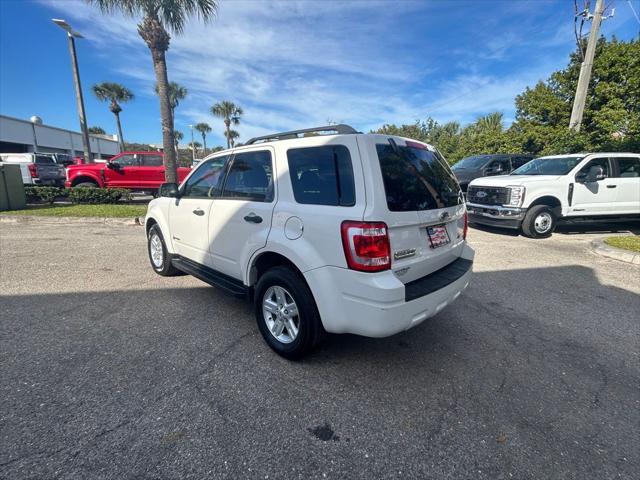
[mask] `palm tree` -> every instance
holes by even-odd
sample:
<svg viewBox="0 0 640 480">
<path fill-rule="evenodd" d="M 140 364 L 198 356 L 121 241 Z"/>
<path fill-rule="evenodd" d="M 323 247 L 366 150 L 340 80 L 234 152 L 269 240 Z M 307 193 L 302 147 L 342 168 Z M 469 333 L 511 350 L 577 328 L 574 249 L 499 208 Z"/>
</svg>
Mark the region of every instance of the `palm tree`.
<svg viewBox="0 0 640 480">
<path fill-rule="evenodd" d="M 192 142 L 189 142 L 189 148 L 194 151 L 195 154 L 197 154 L 199 148 L 203 145 L 196 141 Z"/>
<path fill-rule="evenodd" d="M 215 104 L 211 108 L 211 113 L 215 116 L 223 119 L 224 121 L 226 131 L 225 135 L 227 139 L 227 148 L 231 148 L 230 128 L 231 124 L 236 125 L 240 124 L 240 118 L 243 113 L 243 109 L 232 102 L 226 100 Z"/>
<path fill-rule="evenodd" d="M 91 134 L 96 134 L 105 135 L 106 133 L 106 131 L 101 127 L 97 126 L 93 126 L 89 128 L 88 131 Z"/>
<path fill-rule="evenodd" d="M 227 137 L 228 142 L 228 146 L 233 147 L 235 146 L 236 140 L 236 139 L 240 137 L 240 134 L 236 130 L 230 129 L 225 132 L 225 136 Z"/>
<path fill-rule="evenodd" d="M 124 141 L 120 119 L 120 113 L 122 110 L 120 103 L 125 103 L 135 98 L 132 92 L 122 85 L 114 82 L 104 82 L 99 84 L 95 84 L 92 88 L 94 95 L 101 101 L 106 101 L 110 102 L 109 108 L 116 118 L 119 140 L 121 151 L 124 151 Z"/>
<path fill-rule="evenodd" d="M 475 123 L 475 130 L 479 133 L 490 132 L 492 133 L 497 132 L 501 132 L 503 128 L 503 114 L 500 112 L 494 112 L 478 118 Z"/>
<path fill-rule="evenodd" d="M 147 45 L 151 53 L 158 89 L 162 122 L 165 174 L 166 182 L 177 183 L 177 164 L 174 143 L 173 119 L 171 115 L 171 106 L 169 94 L 169 86 L 165 54 L 169 47 L 171 37 L 168 30 L 176 34 L 181 34 L 184 30 L 187 18 L 195 15 L 207 21 L 213 18 L 217 10 L 218 0 L 84 0 L 98 6 L 103 12 L 110 13 L 120 12 L 130 16 L 142 16 L 142 20 L 138 25 L 138 32 Z"/>
<path fill-rule="evenodd" d="M 179 143 L 184 137 L 184 136 L 182 133 L 182 132 L 175 130 L 174 133 L 175 144 L 175 148 L 178 149 Z"/>
<path fill-rule="evenodd" d="M 177 83 L 172 81 L 168 85 L 169 98 L 171 110 L 171 114 L 172 120 L 175 120 L 175 110 L 179 105 L 180 101 L 184 99 L 187 96 L 188 92 L 187 88 Z M 158 84 L 156 84 L 155 89 L 156 94 L 159 94 Z"/>
<path fill-rule="evenodd" d="M 194 126 L 195 130 L 196 130 L 201 133 L 203 141 L 204 154 L 206 155 L 206 149 L 207 151 L 206 142 L 206 134 L 211 132 L 212 128 L 206 123 L 204 122 L 200 122 L 202 123 L 199 123 Z"/>
</svg>

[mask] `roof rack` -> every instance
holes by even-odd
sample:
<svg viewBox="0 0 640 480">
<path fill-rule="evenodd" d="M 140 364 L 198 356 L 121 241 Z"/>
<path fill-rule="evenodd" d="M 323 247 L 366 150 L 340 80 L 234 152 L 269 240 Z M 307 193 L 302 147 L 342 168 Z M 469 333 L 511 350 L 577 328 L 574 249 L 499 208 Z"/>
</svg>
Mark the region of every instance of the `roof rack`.
<svg viewBox="0 0 640 480">
<path fill-rule="evenodd" d="M 335 125 L 331 125 L 291 131 L 283 132 L 252 138 L 243 144 L 245 145 L 249 145 L 260 142 L 264 142 L 274 140 L 280 140 L 297 138 L 301 135 L 308 133 L 335 132 L 330 134 L 355 134 L 360 133 L 350 126 L 345 124 L 337 124 Z"/>
</svg>

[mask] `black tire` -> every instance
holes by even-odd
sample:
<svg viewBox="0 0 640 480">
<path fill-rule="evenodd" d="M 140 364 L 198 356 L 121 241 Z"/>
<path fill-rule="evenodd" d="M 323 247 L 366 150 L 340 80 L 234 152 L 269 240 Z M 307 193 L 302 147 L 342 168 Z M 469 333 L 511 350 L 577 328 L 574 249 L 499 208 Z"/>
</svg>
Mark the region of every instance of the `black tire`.
<svg viewBox="0 0 640 480">
<path fill-rule="evenodd" d="M 170 257 L 167 250 L 166 245 L 159 226 L 156 224 L 149 229 L 148 236 L 148 254 L 151 265 L 154 271 L 161 276 L 174 276 L 179 275 L 182 273 L 172 265 Z M 159 239 L 162 249 L 162 259 L 161 263 L 156 264 L 152 255 L 152 242 L 155 238 Z"/>
<path fill-rule="evenodd" d="M 256 284 L 254 299 L 256 320 L 260 331 L 267 344 L 277 353 L 285 358 L 293 360 L 301 358 L 312 350 L 322 338 L 324 331 L 322 327 L 320 316 L 312 294 L 304 279 L 296 272 L 289 267 L 279 266 L 272 268 L 262 275 Z M 276 338 L 269 329 L 263 310 L 264 296 L 271 287 L 282 287 L 294 301 L 298 309 L 297 321 L 298 325 L 298 332 L 294 340 L 289 343 L 284 343 Z"/>
<path fill-rule="evenodd" d="M 81 182 L 75 185 L 74 186 L 74 187 L 83 188 L 98 188 L 98 184 L 94 182 L 90 181 L 84 181 L 86 182 Z"/>
<path fill-rule="evenodd" d="M 551 236 L 557 225 L 557 217 L 552 207 L 545 205 L 536 205 L 528 210 L 523 220 L 521 227 L 523 234 L 530 238 L 547 238 Z"/>
</svg>

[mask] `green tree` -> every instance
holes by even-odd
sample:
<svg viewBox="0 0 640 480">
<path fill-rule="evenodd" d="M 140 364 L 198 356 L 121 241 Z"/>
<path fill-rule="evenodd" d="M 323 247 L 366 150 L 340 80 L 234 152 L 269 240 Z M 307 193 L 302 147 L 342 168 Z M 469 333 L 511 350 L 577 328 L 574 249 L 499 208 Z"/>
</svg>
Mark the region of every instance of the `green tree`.
<svg viewBox="0 0 640 480">
<path fill-rule="evenodd" d="M 183 141 L 184 136 L 182 132 L 175 130 L 174 129 L 175 148 L 178 149 L 179 143 L 182 139 Z"/>
<path fill-rule="evenodd" d="M 176 34 L 183 33 L 188 16 L 197 16 L 206 21 L 214 18 L 217 8 L 218 0 L 84 0 L 89 3 L 97 5 L 103 12 L 110 13 L 121 12 L 129 16 L 143 17 L 138 26 L 138 32 L 150 50 L 157 82 L 162 122 L 165 176 L 167 182 L 177 183 L 177 165 L 174 143 L 173 119 L 171 113 L 166 60 L 165 56 L 170 44 L 170 31 Z"/>
<path fill-rule="evenodd" d="M 125 103 L 134 99 L 134 94 L 127 88 L 120 84 L 112 82 L 105 82 L 93 85 L 92 89 L 95 96 L 101 101 L 109 101 L 109 109 L 114 115 L 116 119 L 120 146 L 121 150 L 124 150 L 124 140 L 120 118 L 120 113 L 122 110 L 120 103 Z"/>
<path fill-rule="evenodd" d="M 640 147 L 640 39 L 622 43 L 615 38 L 608 40 L 603 37 L 598 41 L 582 126 L 580 133 L 567 132 L 571 110 L 580 68 L 580 57 L 577 51 L 571 55 L 567 68 L 552 73 L 547 81 L 539 83 L 516 97 L 516 121 L 509 132 L 523 145 L 524 150 L 537 154 L 570 153 L 587 150 L 600 151 L 638 151 Z"/>
<path fill-rule="evenodd" d="M 230 135 L 231 125 L 237 125 L 240 123 L 240 119 L 243 114 L 243 109 L 239 106 L 235 105 L 233 102 L 225 100 L 215 104 L 211 108 L 211 113 L 215 116 L 223 119 L 225 127 L 225 136 L 227 140 L 227 148 L 231 148 L 231 139 Z"/>
<path fill-rule="evenodd" d="M 88 129 L 88 132 L 91 134 L 106 135 L 106 131 L 101 127 L 97 126 L 93 126 Z"/>
<path fill-rule="evenodd" d="M 206 144 L 206 135 L 212 131 L 212 129 L 208 124 L 204 122 L 200 122 L 194 126 L 195 130 L 197 130 L 201 134 L 203 141 L 204 156 L 206 154 L 207 149 Z"/>
<path fill-rule="evenodd" d="M 177 83 L 178 82 L 171 81 L 168 85 L 168 91 L 170 107 L 172 121 L 175 122 L 175 110 L 179 105 L 182 100 L 187 96 L 188 92 L 187 88 Z M 159 88 L 157 83 L 155 89 L 156 94 L 159 94 Z"/>
<path fill-rule="evenodd" d="M 230 146 L 230 147 L 234 147 L 236 143 L 236 139 L 240 137 L 240 134 L 236 130 L 230 129 L 229 130 L 225 132 L 225 136 L 227 139 Z"/>
</svg>

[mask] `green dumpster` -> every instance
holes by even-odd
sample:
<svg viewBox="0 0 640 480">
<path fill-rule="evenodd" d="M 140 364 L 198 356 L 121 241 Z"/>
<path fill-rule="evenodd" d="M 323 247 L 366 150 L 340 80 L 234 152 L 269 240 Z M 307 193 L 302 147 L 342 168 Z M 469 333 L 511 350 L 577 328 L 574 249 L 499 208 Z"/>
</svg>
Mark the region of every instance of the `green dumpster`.
<svg viewBox="0 0 640 480">
<path fill-rule="evenodd" d="M 26 206 L 26 199 L 24 187 L 21 174 L 20 165 L 9 164 L 5 163 L 0 163 L 0 211 L 24 209 Z"/>
</svg>

